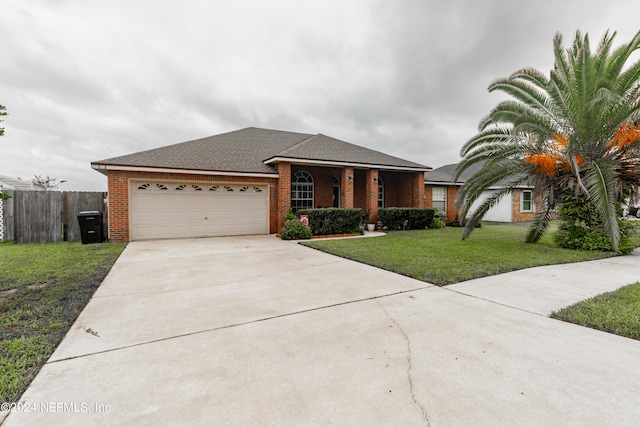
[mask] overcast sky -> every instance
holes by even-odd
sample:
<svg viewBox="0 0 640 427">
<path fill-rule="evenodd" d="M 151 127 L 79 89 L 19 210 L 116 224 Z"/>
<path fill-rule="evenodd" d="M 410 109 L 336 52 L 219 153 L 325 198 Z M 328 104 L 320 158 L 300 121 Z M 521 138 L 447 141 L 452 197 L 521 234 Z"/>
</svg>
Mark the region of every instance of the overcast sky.
<svg viewBox="0 0 640 427">
<path fill-rule="evenodd" d="M 475 134 L 479 120 L 504 96 L 486 92 L 490 82 L 529 65 L 547 73 L 552 68 L 552 38 L 559 30 L 568 46 L 578 29 L 589 34 L 595 46 L 606 29 L 617 30 L 616 45 L 628 41 L 640 28 L 640 3 L 636 0 L 584 0 L 550 1 L 490 0 L 440 1 L 386 0 L 182 1 L 148 0 L 5 0 L 0 3 L 0 105 L 6 105 L 5 136 L 0 138 L 0 174 L 28 179 L 41 174 L 69 181 L 59 188 L 69 190 L 106 190 L 106 177 L 91 169 L 89 162 L 252 126 L 327 135 L 433 167 L 458 162 L 461 145 Z"/>
</svg>

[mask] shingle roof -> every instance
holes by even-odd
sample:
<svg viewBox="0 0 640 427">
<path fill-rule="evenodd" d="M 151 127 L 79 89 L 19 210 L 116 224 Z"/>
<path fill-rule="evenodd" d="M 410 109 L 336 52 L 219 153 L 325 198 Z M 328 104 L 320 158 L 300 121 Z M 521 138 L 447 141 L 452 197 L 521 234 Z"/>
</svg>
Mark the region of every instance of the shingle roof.
<svg viewBox="0 0 640 427">
<path fill-rule="evenodd" d="M 440 172 L 436 170 L 431 171 L 425 172 L 425 181 L 429 182 L 444 183 L 453 183 L 453 176 L 446 173 Z"/>
<path fill-rule="evenodd" d="M 348 143 L 344 141 L 321 134 L 317 134 L 312 136 L 289 148 L 272 157 L 276 158 L 318 160 L 333 162 L 340 162 L 358 164 L 366 164 L 395 167 L 422 169 L 430 169 L 423 165 L 396 157 L 377 151 Z"/>
<path fill-rule="evenodd" d="M 448 164 L 425 173 L 425 181 L 430 182 L 440 182 L 453 184 L 456 171 L 458 164 Z M 481 163 L 476 163 L 467 168 L 458 179 L 455 183 L 459 185 L 463 184 L 482 168 L 483 164 Z M 505 186 L 507 182 L 499 182 L 494 186 L 495 188 Z M 529 186 L 524 178 L 520 185 L 520 186 L 525 187 L 529 187 Z"/>
<path fill-rule="evenodd" d="M 475 170 L 472 172 L 468 170 L 456 181 L 454 183 L 455 170 L 459 164 L 448 164 L 435 169 L 431 171 L 425 172 L 425 181 L 430 182 L 439 182 L 453 184 L 453 183 L 460 184 L 464 183 L 468 177 L 472 175 Z M 472 167 L 471 169 L 476 169 Z"/>
<path fill-rule="evenodd" d="M 257 128 L 247 128 L 240 130 L 135 153 L 92 162 L 92 166 L 118 166 L 160 168 L 248 173 L 263 173 L 272 174 L 276 173 L 275 167 L 264 162 L 276 158 L 299 159 L 366 164 L 403 168 L 413 168 L 419 170 L 428 170 L 428 167 L 319 134 L 315 135 Z"/>
</svg>

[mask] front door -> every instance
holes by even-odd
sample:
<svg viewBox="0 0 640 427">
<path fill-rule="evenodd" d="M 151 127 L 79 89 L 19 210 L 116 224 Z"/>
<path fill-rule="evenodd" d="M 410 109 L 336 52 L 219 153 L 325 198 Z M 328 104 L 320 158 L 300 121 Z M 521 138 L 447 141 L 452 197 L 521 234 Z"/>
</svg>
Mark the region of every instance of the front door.
<svg viewBox="0 0 640 427">
<path fill-rule="evenodd" d="M 339 208 L 340 206 L 340 188 L 339 184 L 334 183 L 333 188 L 333 207 L 335 208 Z"/>
</svg>

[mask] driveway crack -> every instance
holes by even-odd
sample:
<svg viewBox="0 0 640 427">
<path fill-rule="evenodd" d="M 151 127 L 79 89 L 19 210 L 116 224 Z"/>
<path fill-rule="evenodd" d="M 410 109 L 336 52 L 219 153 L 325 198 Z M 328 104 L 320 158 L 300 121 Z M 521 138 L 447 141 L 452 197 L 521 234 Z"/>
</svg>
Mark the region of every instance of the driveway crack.
<svg viewBox="0 0 640 427">
<path fill-rule="evenodd" d="M 409 390 L 411 398 L 415 405 L 420 411 L 428 426 L 430 426 L 430 421 L 425 406 L 419 401 L 415 395 L 415 389 L 413 379 L 411 374 L 412 368 L 412 358 L 413 358 L 410 338 L 397 321 L 391 316 L 383 305 L 378 301 L 376 301 L 382 309 L 387 317 L 397 328 L 403 336 L 407 346 L 407 375 L 409 386 Z"/>
</svg>

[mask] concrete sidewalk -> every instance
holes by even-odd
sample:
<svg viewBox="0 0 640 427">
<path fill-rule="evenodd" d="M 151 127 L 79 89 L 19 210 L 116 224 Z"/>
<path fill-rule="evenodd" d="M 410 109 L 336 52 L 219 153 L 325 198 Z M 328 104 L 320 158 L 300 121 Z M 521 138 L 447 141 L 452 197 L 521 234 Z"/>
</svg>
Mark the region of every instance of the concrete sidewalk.
<svg viewBox="0 0 640 427">
<path fill-rule="evenodd" d="M 23 411 L 10 413 L 3 426 L 68 425 L 622 425 L 636 425 L 640 413 L 640 342 L 550 319 L 547 313 L 581 299 L 640 280 L 640 256 L 635 255 L 585 263 L 535 268 L 441 288 L 267 236 L 130 243 L 60 346 L 23 396 Z M 87 327 L 97 332 L 99 337 L 86 332 Z"/>
</svg>

